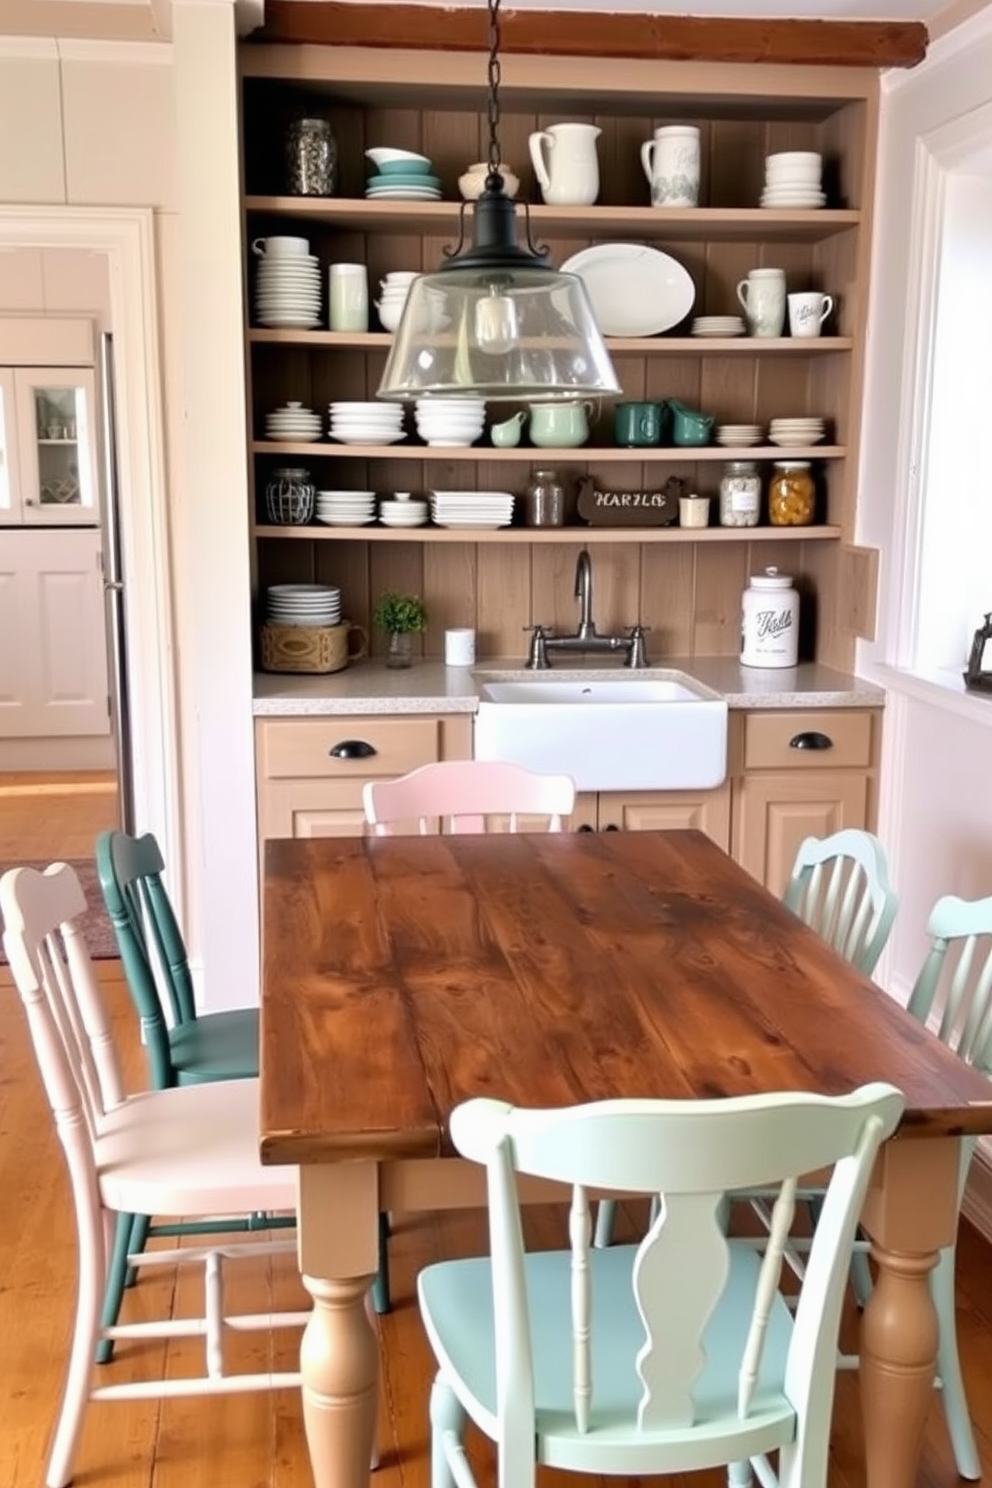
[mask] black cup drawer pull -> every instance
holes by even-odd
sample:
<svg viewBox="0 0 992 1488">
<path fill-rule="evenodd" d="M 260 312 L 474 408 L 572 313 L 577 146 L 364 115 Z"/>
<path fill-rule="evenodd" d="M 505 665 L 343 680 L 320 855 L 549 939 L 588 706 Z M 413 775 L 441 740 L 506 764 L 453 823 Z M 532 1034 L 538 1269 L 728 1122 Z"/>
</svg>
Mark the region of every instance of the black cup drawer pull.
<svg viewBox="0 0 992 1488">
<path fill-rule="evenodd" d="M 790 740 L 789 747 L 798 750 L 827 750 L 833 747 L 833 740 L 827 735 L 818 731 L 808 731 L 797 734 Z"/>
<path fill-rule="evenodd" d="M 353 760 L 366 759 L 376 755 L 377 751 L 368 741 L 351 739 L 339 742 L 330 748 L 329 753 L 330 757 L 343 760 Z"/>
</svg>

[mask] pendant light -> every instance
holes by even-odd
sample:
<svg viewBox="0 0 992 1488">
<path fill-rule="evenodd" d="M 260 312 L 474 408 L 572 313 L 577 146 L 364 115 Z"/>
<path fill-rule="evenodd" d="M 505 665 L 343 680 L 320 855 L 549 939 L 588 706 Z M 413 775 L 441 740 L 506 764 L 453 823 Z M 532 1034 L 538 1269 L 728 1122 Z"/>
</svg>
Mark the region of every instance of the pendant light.
<svg viewBox="0 0 992 1488">
<path fill-rule="evenodd" d="M 411 285 L 377 396 L 392 399 L 464 395 L 494 401 L 560 402 L 587 396 L 615 396 L 622 392 L 581 278 L 552 269 L 547 250 L 533 246 L 527 209 L 527 247 L 517 244 L 515 204 L 504 191 L 499 140 L 499 0 L 488 0 L 490 53 L 488 67 L 489 172 L 473 212 L 471 245 L 463 247 L 466 204 L 462 202 L 459 243 L 436 273 L 420 275 Z"/>
</svg>

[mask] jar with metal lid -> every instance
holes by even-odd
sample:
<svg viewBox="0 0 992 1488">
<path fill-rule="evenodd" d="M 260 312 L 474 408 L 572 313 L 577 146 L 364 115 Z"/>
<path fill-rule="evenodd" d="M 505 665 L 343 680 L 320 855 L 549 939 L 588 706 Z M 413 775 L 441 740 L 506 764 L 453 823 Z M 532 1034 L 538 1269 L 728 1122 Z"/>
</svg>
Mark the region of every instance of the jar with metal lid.
<svg viewBox="0 0 992 1488">
<path fill-rule="evenodd" d="M 752 575 L 742 598 L 742 665 L 764 668 L 778 668 L 795 667 L 798 657 L 799 597 L 790 576 L 782 574 L 774 567 L 767 567 L 763 574 Z"/>
<path fill-rule="evenodd" d="M 808 525 L 813 522 L 815 503 L 815 486 L 808 461 L 777 461 L 774 465 L 768 493 L 770 524 L 779 526 Z"/>
<path fill-rule="evenodd" d="M 720 483 L 720 526 L 749 527 L 758 525 L 761 503 L 761 479 L 754 461 L 739 460 L 726 463 Z"/>
<path fill-rule="evenodd" d="M 331 196 L 335 190 L 337 174 L 337 146 L 328 122 L 321 118 L 310 117 L 295 120 L 290 126 L 286 138 L 287 191 L 291 194 L 305 196 Z"/>
<path fill-rule="evenodd" d="M 565 489 L 557 471 L 543 468 L 533 471 L 524 495 L 524 521 L 528 527 L 560 526 L 564 524 L 565 506 Z"/>
</svg>

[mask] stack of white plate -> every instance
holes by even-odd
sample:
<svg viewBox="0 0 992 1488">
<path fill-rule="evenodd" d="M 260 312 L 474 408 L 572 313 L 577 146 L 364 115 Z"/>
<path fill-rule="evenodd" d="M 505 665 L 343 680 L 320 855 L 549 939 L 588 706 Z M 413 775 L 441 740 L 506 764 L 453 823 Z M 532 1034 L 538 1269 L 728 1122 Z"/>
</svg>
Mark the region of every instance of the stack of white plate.
<svg viewBox="0 0 992 1488">
<path fill-rule="evenodd" d="M 336 526 L 362 526 L 374 521 L 376 516 L 376 500 L 374 491 L 327 490 L 317 491 L 315 499 L 315 519 L 322 524 Z"/>
<path fill-rule="evenodd" d="M 485 421 L 485 400 L 480 398 L 433 397 L 417 399 L 415 416 L 418 433 L 427 444 L 435 446 L 469 446 L 481 435 Z"/>
<path fill-rule="evenodd" d="M 483 529 L 493 529 L 509 525 L 513 515 L 514 497 L 512 493 L 477 491 L 431 491 L 430 496 L 431 517 L 436 525 L 448 528 Z"/>
<path fill-rule="evenodd" d="M 298 626 L 336 626 L 341 620 L 341 593 L 339 587 L 317 584 L 278 584 L 268 588 L 266 592 L 266 618 L 271 624 Z"/>
<path fill-rule="evenodd" d="M 309 254 L 263 255 L 256 271 L 255 296 L 256 317 L 261 326 L 313 328 L 319 325 L 321 306 L 321 276 L 318 256 Z"/>
<path fill-rule="evenodd" d="M 330 426 L 329 433 L 331 438 L 347 444 L 386 445 L 396 443 L 405 437 L 402 426 L 404 412 L 403 405 L 398 403 L 354 401 L 336 401 L 329 405 Z"/>
<path fill-rule="evenodd" d="M 749 446 L 761 443 L 763 438 L 763 431 L 761 426 L 756 424 L 725 424 L 717 427 L 715 438 L 717 443 L 724 446 Z"/>
<path fill-rule="evenodd" d="M 800 418 L 775 418 L 770 421 L 769 432 L 770 442 L 781 447 L 803 446 L 817 444 L 823 440 L 825 431 L 824 419 L 816 417 L 804 417 Z"/>
<path fill-rule="evenodd" d="M 428 519 L 428 502 L 418 499 L 382 499 L 379 504 L 379 517 L 383 525 L 394 527 L 411 527 L 425 525 Z"/>
<path fill-rule="evenodd" d="M 320 438 L 322 433 L 322 424 L 320 415 L 299 402 L 289 402 L 267 414 L 265 420 L 266 437 L 271 440 L 280 441 L 311 442 Z"/>
<path fill-rule="evenodd" d="M 767 208 L 822 208 L 827 200 L 821 184 L 822 157 L 819 153 L 807 151 L 789 151 L 766 156 L 766 178 L 760 205 Z"/>
<path fill-rule="evenodd" d="M 702 316 L 694 318 L 691 328 L 691 334 L 695 336 L 714 337 L 733 337 L 745 334 L 745 324 L 742 317 L 735 315 L 728 316 Z"/>
</svg>

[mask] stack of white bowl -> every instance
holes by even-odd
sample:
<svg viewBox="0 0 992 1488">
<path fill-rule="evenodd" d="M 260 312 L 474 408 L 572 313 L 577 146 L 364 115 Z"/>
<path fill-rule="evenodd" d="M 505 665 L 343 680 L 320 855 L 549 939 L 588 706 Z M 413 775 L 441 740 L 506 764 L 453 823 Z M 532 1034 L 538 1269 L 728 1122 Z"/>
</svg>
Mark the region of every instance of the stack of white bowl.
<svg viewBox="0 0 992 1488">
<path fill-rule="evenodd" d="M 771 420 L 769 430 L 770 442 L 780 447 L 791 447 L 813 445 L 823 441 L 825 430 L 824 419 L 816 417 L 803 417 L 799 418 L 775 418 Z"/>
<path fill-rule="evenodd" d="M 376 500 L 374 491 L 329 490 L 316 492 L 315 511 L 316 520 L 322 524 L 336 526 L 362 526 L 374 521 L 376 516 Z"/>
<path fill-rule="evenodd" d="M 691 326 L 691 332 L 692 336 L 711 337 L 733 337 L 743 335 L 745 331 L 745 324 L 743 318 L 737 315 L 727 316 L 699 316 L 694 319 Z"/>
<path fill-rule="evenodd" d="M 397 493 L 393 499 L 382 498 L 379 504 L 379 517 L 383 525 L 394 527 L 411 527 L 425 525 L 428 519 L 428 502 L 418 499 L 411 499 L 409 493 Z"/>
<path fill-rule="evenodd" d="M 268 588 L 266 592 L 266 618 L 270 624 L 300 626 L 333 626 L 339 624 L 341 617 L 341 592 L 338 587 L 318 584 L 278 584 Z"/>
<path fill-rule="evenodd" d="M 717 427 L 715 438 L 717 443 L 726 447 L 741 447 L 759 444 L 763 438 L 763 431 L 761 426 L 756 424 L 725 424 Z"/>
<path fill-rule="evenodd" d="M 329 406 L 329 434 L 331 438 L 347 444 L 389 445 L 398 442 L 405 437 L 402 425 L 404 412 L 403 404 L 374 401 L 334 401 Z"/>
<path fill-rule="evenodd" d="M 399 324 L 410 288 L 419 275 L 416 271 L 389 271 L 380 282 L 381 298 L 375 302 L 380 322 L 386 331 L 395 332 Z"/>
<path fill-rule="evenodd" d="M 507 526 L 512 522 L 514 499 L 513 493 L 477 491 L 436 491 L 430 493 L 431 516 L 436 525 L 448 528 L 481 529 L 492 529 Z"/>
<path fill-rule="evenodd" d="M 309 253 L 309 242 L 304 238 L 276 237 L 263 240 L 267 249 L 260 255 L 255 282 L 255 307 L 258 324 L 269 327 L 314 328 L 320 324 L 321 297 L 321 278 L 319 258 Z"/>
<path fill-rule="evenodd" d="M 320 439 L 322 432 L 322 423 L 320 415 L 299 402 L 292 401 L 266 414 L 265 422 L 266 438 L 275 441 L 310 442 Z"/>
<path fill-rule="evenodd" d="M 481 436 L 485 421 L 485 400 L 480 398 L 429 397 L 417 399 L 415 413 L 418 434 L 428 444 L 434 446 L 469 446 Z"/>
<path fill-rule="evenodd" d="M 822 157 L 818 152 L 804 151 L 791 151 L 768 155 L 765 162 L 766 178 L 760 205 L 767 208 L 819 208 L 825 206 L 826 196 L 822 189 Z"/>
</svg>

